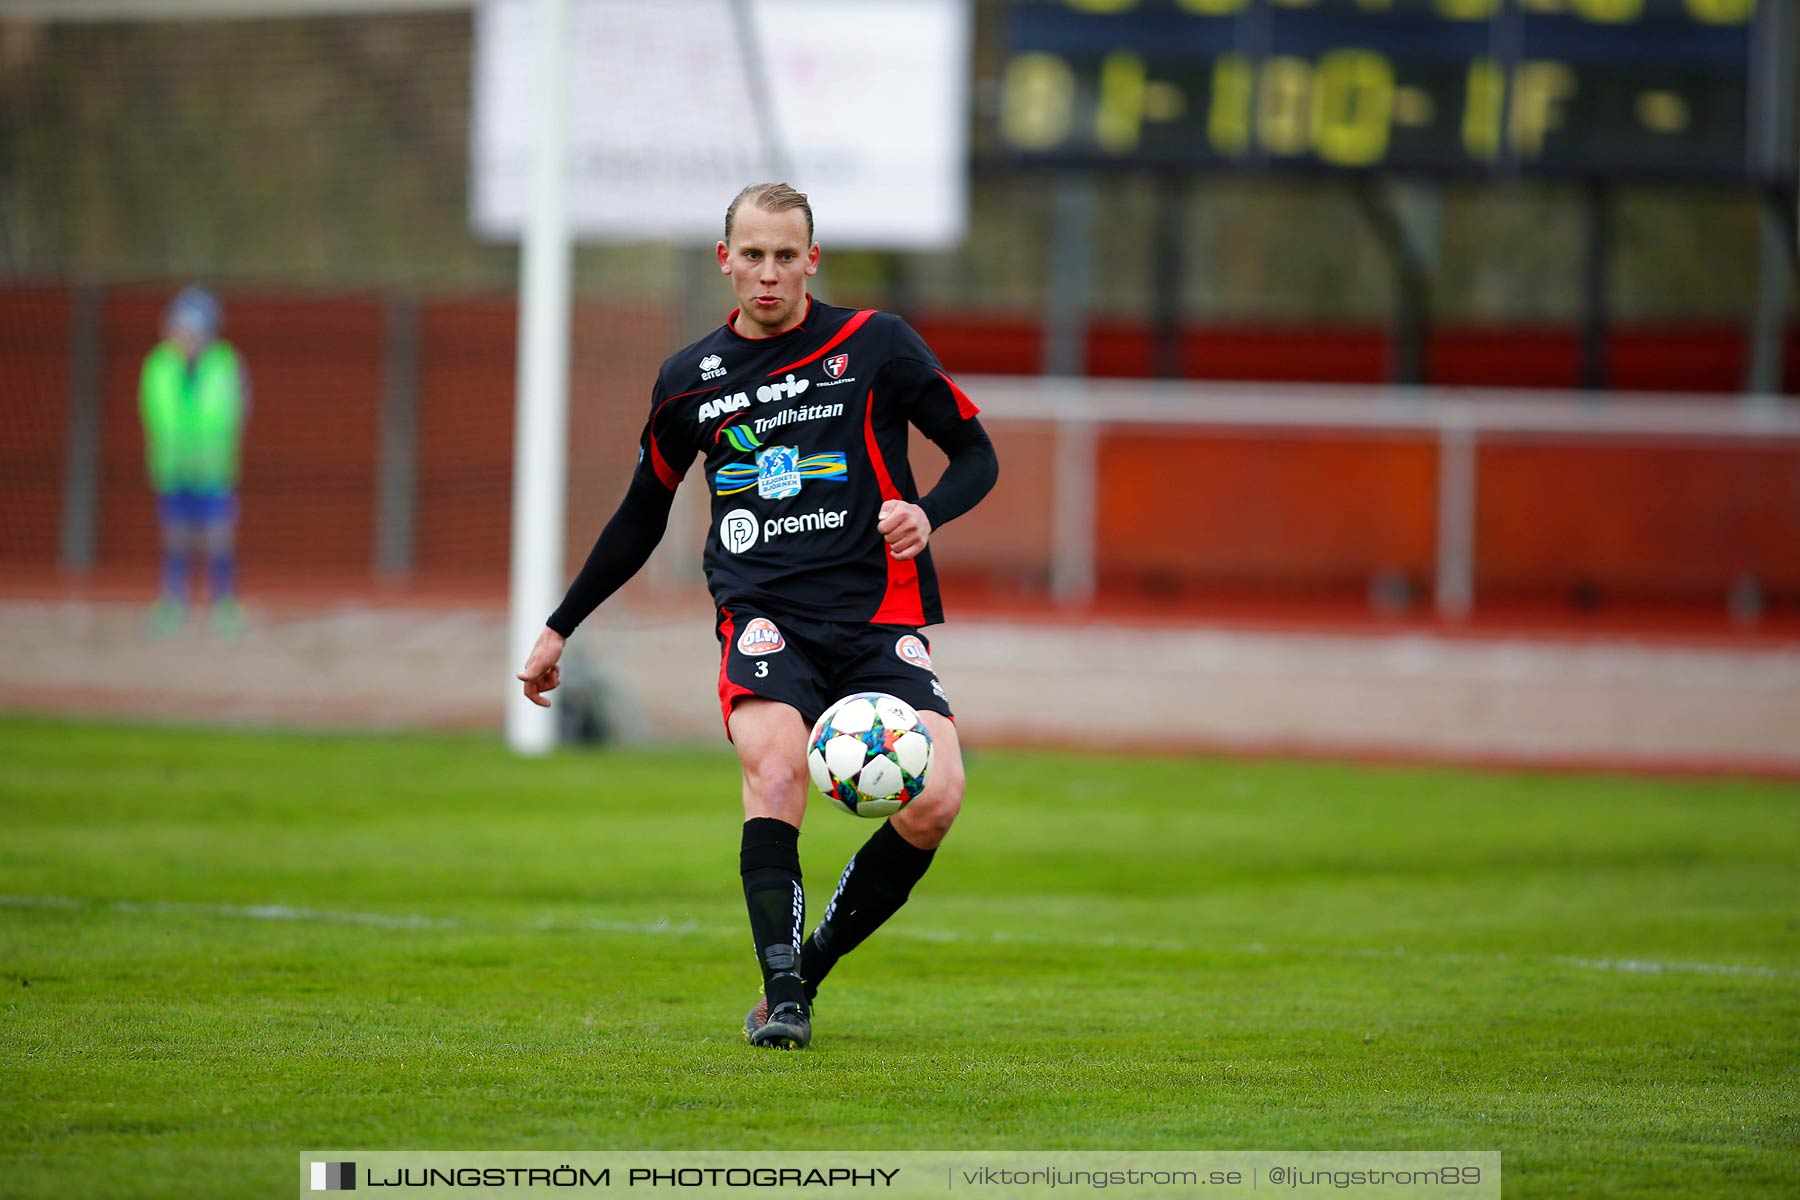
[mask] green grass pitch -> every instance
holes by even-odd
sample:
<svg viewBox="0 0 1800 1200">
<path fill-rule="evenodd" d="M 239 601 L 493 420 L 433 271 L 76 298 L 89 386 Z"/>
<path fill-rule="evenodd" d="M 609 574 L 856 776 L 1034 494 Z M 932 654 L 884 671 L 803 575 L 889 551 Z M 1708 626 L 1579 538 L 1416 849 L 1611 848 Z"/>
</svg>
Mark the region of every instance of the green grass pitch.
<svg viewBox="0 0 1800 1200">
<path fill-rule="evenodd" d="M 1800 790 L 1780 785 L 1005 752 L 972 754 L 965 816 L 907 910 L 838 969 L 823 994 L 810 1053 L 753 1052 L 738 1033 L 756 978 L 736 875 L 736 765 L 724 751 L 579 752 L 520 762 L 484 738 L 367 738 L 199 732 L 0 719 L 0 1195 L 285 1197 L 301 1149 L 1085 1148 L 1500 1149 L 1509 1196 L 1793 1196 L 1800 1172 Z M 815 806 L 801 842 L 814 917 L 868 825 Z"/>
</svg>

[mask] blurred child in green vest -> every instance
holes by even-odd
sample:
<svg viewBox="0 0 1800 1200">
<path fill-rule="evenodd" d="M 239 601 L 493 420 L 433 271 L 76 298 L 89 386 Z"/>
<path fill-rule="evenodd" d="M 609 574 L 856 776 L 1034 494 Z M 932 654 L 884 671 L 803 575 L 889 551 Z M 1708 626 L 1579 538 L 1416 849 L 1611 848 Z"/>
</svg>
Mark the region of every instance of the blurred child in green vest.
<svg viewBox="0 0 1800 1200">
<path fill-rule="evenodd" d="M 182 624 L 188 606 L 190 565 L 195 556 L 205 555 L 209 578 L 208 594 L 215 626 L 223 636 L 235 636 L 242 624 L 242 608 L 236 596 L 235 530 L 241 441 L 249 409 L 249 386 L 242 360 L 233 347 L 219 337 L 223 314 L 218 299 L 204 287 L 187 286 L 174 298 L 164 316 L 164 339 L 148 354 L 142 369 L 140 397 L 149 478 L 157 495 L 162 541 L 161 594 L 152 611 L 152 631 L 170 634 Z"/>
</svg>

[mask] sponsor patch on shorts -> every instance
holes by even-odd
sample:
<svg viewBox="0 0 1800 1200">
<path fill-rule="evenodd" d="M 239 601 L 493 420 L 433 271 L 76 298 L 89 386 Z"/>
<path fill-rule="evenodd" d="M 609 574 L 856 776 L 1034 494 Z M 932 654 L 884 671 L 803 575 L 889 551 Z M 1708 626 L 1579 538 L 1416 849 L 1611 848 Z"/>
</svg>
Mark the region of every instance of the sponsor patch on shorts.
<svg viewBox="0 0 1800 1200">
<path fill-rule="evenodd" d="M 916 635 L 908 634 L 900 637 L 895 644 L 895 653 L 903 661 L 930 673 L 934 670 L 929 652 L 922 640 Z"/>
<path fill-rule="evenodd" d="M 740 654 L 747 656 L 756 656 L 777 653 L 785 648 L 785 641 L 778 627 L 768 618 L 756 617 L 746 626 L 738 638 L 737 647 Z"/>
</svg>

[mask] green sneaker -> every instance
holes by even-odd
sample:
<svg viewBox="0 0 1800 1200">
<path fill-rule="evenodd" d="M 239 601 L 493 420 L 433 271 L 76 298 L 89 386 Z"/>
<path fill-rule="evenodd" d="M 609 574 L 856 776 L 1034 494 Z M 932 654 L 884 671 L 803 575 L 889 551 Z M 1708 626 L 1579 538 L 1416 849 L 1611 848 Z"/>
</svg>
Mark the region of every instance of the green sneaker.
<svg viewBox="0 0 1800 1200">
<path fill-rule="evenodd" d="M 245 616 L 242 604 L 234 597 L 229 597 L 218 602 L 213 606 L 212 619 L 215 632 L 221 638 L 227 641 L 235 641 L 242 633 L 245 623 Z"/>
<path fill-rule="evenodd" d="M 153 639 L 166 639 L 174 636 L 180 631 L 186 620 L 186 609 L 182 603 L 165 596 L 155 601 L 146 615 L 146 629 Z"/>
</svg>

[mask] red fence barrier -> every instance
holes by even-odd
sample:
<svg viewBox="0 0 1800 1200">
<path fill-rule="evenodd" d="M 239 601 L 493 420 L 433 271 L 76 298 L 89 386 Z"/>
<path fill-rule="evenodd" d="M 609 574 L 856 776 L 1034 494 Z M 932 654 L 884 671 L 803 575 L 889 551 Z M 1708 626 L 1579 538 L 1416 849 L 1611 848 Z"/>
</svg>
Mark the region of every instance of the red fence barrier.
<svg viewBox="0 0 1800 1200">
<path fill-rule="evenodd" d="M 1099 582 L 1156 596 L 1227 588 L 1366 596 L 1369 580 L 1386 575 L 1428 586 L 1435 552 L 1435 443 L 1413 435 L 1232 435 L 1135 429 L 1102 434 L 1097 517 Z M 1587 441 L 1551 444 L 1524 439 L 1484 441 L 1479 452 L 1478 595 L 1558 599 L 1574 593 L 1713 604 L 1743 575 L 1773 594 L 1800 595 L 1800 449 Z M 245 451 L 241 545 L 245 578 L 373 578 L 378 531 L 383 411 L 390 384 L 393 300 L 376 294 L 228 293 L 226 332 L 249 363 L 255 394 Z M 505 580 L 509 524 L 516 313 L 511 296 L 426 299 L 415 307 L 411 579 L 498 588 Z M 8 416 L 0 428 L 0 573 L 41 577 L 58 562 L 77 355 L 78 298 L 67 288 L 0 288 L 0 366 Z M 624 485 L 655 369 L 678 335 L 670 314 L 578 305 L 573 346 L 568 561 L 577 564 Z M 157 544 L 136 408 L 137 373 L 172 287 L 110 288 L 99 299 L 95 566 L 150 570 Z M 1002 486 L 937 551 L 947 583 L 1011 594 L 1041 592 L 1048 577 L 1053 444 L 1046 428 L 1010 424 L 994 430 L 1002 459 Z M 1184 363 L 1197 377 L 1377 383 L 1387 350 L 1379 329 L 1192 329 L 1183 338 Z M 1578 339 L 1569 329 L 1445 330 L 1434 333 L 1429 363 L 1437 383 L 1564 387 L 1575 384 Z M 1744 341 L 1736 328 L 1618 330 L 1609 346 L 1614 382 L 1633 389 L 1730 392 L 1739 382 Z M 1030 374 L 1037 368 L 1041 335 L 1030 321 L 924 318 L 916 325 L 955 373 Z M 1104 324 L 1094 329 L 1089 359 L 1096 374 L 1144 376 L 1151 362 L 1149 330 Z M 1800 364 L 1800 337 L 1789 338 L 1789 360 Z"/>
</svg>

